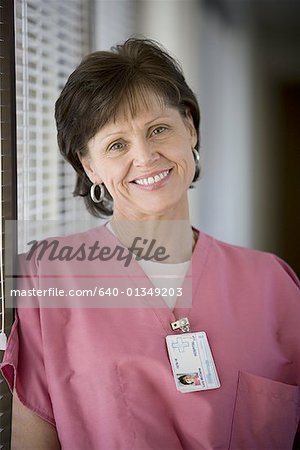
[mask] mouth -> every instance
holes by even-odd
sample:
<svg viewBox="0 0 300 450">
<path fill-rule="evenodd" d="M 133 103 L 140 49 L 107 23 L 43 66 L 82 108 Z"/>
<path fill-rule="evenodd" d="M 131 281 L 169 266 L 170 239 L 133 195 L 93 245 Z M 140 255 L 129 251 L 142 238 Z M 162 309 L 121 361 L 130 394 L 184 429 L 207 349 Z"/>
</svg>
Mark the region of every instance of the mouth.
<svg viewBox="0 0 300 450">
<path fill-rule="evenodd" d="M 135 179 L 130 182 L 136 184 L 137 184 L 141 186 L 148 186 L 155 185 L 162 182 L 162 181 L 168 177 L 172 169 L 167 169 L 159 172 L 154 173 L 147 177 L 140 177 Z"/>
</svg>

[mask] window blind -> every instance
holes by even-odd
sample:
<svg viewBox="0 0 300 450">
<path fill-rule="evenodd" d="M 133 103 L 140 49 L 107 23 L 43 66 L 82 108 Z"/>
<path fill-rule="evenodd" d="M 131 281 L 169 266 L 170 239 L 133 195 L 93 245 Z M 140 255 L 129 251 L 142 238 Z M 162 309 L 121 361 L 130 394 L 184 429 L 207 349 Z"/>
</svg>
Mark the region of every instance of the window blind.
<svg viewBox="0 0 300 450">
<path fill-rule="evenodd" d="M 50 0 L 15 0 L 16 54 L 16 94 L 17 116 L 17 136 L 18 204 L 18 220 L 23 224 L 19 228 L 19 251 L 26 251 L 28 236 L 38 239 L 46 236 L 52 226 L 49 221 L 55 220 L 59 227 L 58 232 L 64 232 L 78 220 L 91 220 L 81 200 L 72 196 L 75 183 L 75 173 L 59 154 L 56 139 L 56 131 L 54 117 L 54 105 L 69 75 L 78 64 L 84 55 L 90 51 L 90 10 L 91 2 L 87 0 Z"/>
</svg>

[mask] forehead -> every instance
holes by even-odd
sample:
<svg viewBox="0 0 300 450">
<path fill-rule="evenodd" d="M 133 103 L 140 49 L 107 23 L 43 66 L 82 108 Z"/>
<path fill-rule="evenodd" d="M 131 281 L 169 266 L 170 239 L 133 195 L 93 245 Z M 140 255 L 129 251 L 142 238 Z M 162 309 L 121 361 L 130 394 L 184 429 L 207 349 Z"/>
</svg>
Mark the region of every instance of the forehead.
<svg viewBox="0 0 300 450">
<path fill-rule="evenodd" d="M 113 118 L 98 130 L 96 135 L 105 137 L 108 134 L 121 131 L 126 131 L 136 127 L 143 127 L 160 118 L 171 118 L 176 119 L 180 112 L 174 107 L 168 106 L 164 100 L 156 95 L 154 94 L 139 99 L 139 103 L 135 103 L 135 109 L 133 112 L 129 104 L 125 102 L 120 105 Z"/>
<path fill-rule="evenodd" d="M 110 125 L 115 124 L 122 122 L 131 122 L 132 120 L 136 120 L 143 117 L 148 117 L 159 114 L 163 114 L 168 108 L 168 104 L 164 98 L 155 93 L 147 91 L 141 92 L 136 92 L 125 96 L 123 100 L 118 108 L 115 113 L 113 118 L 109 122 Z"/>
</svg>

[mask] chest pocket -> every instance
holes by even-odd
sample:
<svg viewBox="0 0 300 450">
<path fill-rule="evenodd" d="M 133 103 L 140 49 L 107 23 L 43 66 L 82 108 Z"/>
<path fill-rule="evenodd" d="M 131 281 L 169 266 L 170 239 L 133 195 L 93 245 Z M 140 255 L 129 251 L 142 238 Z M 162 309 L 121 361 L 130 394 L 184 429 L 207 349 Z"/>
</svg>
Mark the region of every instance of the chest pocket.
<svg viewBox="0 0 300 450">
<path fill-rule="evenodd" d="M 299 401 L 300 399 L 300 387 L 286 384 L 258 376 L 245 372 L 240 372 L 239 376 L 233 420 L 230 445 L 228 449 L 241 450 L 265 450 L 269 449 L 276 450 L 292 450 L 293 442 L 299 421 L 300 409 Z"/>
</svg>

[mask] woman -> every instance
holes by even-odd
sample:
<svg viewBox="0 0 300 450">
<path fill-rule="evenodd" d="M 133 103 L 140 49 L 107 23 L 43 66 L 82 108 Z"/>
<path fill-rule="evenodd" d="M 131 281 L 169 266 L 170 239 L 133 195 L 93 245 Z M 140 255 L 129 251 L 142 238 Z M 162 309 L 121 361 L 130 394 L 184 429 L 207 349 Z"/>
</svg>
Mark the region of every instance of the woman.
<svg viewBox="0 0 300 450">
<path fill-rule="evenodd" d="M 112 217 L 105 225 L 87 232 L 55 239 L 62 255 L 66 248 L 75 250 L 66 262 L 50 256 L 53 247 L 36 248 L 26 264 L 23 288 L 29 289 L 37 285 L 46 292 L 52 284 L 69 294 L 70 304 L 62 297 L 53 300 L 52 307 L 24 308 L 19 303 L 18 320 L 12 332 L 1 369 L 12 387 L 15 372 L 13 448 L 18 449 L 161 449 L 292 449 L 299 418 L 300 346 L 298 329 L 299 317 L 299 291 L 296 278 L 289 267 L 275 256 L 222 243 L 190 226 L 187 192 L 199 174 L 199 111 L 197 102 L 177 63 L 155 43 L 148 40 L 130 39 L 110 52 L 97 52 L 87 56 L 70 77 L 56 105 L 59 149 L 76 170 L 78 178 L 75 194 L 84 196 L 87 207 L 94 215 Z M 98 288 L 96 301 L 84 299 L 75 305 L 70 289 L 76 292 L 84 287 Z M 178 387 L 178 372 L 197 374 L 202 385 Z M 129 249 L 130 261 L 112 251 L 116 246 Z M 212 355 L 205 340 L 201 351 L 194 342 L 208 335 Z M 205 373 L 209 369 L 210 382 Z"/>
</svg>

